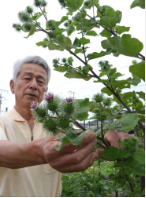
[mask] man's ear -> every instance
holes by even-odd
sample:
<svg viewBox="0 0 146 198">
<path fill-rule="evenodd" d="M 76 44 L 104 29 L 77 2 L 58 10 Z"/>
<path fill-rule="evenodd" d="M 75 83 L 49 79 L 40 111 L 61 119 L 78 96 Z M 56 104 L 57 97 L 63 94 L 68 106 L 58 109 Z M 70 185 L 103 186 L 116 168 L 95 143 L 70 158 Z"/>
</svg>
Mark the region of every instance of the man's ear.
<svg viewBox="0 0 146 198">
<path fill-rule="evenodd" d="M 14 94 L 14 82 L 11 78 L 10 83 L 10 88 L 12 93 Z"/>
</svg>

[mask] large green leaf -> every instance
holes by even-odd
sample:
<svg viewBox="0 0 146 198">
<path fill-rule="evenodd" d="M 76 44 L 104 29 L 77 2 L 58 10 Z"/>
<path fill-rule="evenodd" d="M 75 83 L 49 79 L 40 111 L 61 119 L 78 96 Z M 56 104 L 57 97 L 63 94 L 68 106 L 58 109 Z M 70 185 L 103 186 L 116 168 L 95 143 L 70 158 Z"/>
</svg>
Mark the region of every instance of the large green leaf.
<svg viewBox="0 0 146 198">
<path fill-rule="evenodd" d="M 59 66 L 53 70 L 55 70 L 56 71 L 61 72 L 65 72 L 69 69 L 67 67 L 63 66 Z"/>
<path fill-rule="evenodd" d="M 116 31 L 117 29 L 118 34 L 122 34 L 124 32 L 128 32 L 130 28 L 131 27 L 120 26 L 116 26 Z"/>
<path fill-rule="evenodd" d="M 68 8 L 68 10 L 72 12 L 76 11 L 80 8 L 83 3 L 84 0 L 66 0 L 66 4 Z"/>
<path fill-rule="evenodd" d="M 145 9 L 145 0 L 134 0 L 131 5 L 130 7 L 131 9 L 137 6 L 142 7 L 140 8 Z"/>
<path fill-rule="evenodd" d="M 87 81 L 91 79 L 91 77 L 86 74 L 82 74 L 78 73 L 75 69 L 69 68 L 67 72 L 64 76 L 68 78 L 78 78 L 83 79 Z"/>
<path fill-rule="evenodd" d="M 27 37 L 23 37 L 26 38 L 27 38 L 31 36 L 36 32 L 37 32 L 35 25 L 32 24 L 31 27 L 29 34 L 28 33 Z"/>
<path fill-rule="evenodd" d="M 111 125 L 112 127 L 119 126 L 121 127 L 117 130 L 122 131 L 123 131 L 127 132 L 131 130 L 137 125 L 138 121 L 138 117 L 136 113 L 131 113 L 127 114 L 123 116 L 122 117 L 121 119 L 114 121 Z"/>
<path fill-rule="evenodd" d="M 145 61 L 142 61 L 142 62 L 132 65 L 129 67 L 129 71 L 131 72 L 134 77 L 136 77 L 134 76 L 138 77 L 144 81 L 145 81 Z"/>
<path fill-rule="evenodd" d="M 107 53 L 103 51 L 99 52 L 101 53 L 93 52 L 92 54 L 88 54 L 87 57 L 89 60 L 97 58 L 102 57 L 106 55 L 107 55 Z"/>
<path fill-rule="evenodd" d="M 108 88 L 104 87 L 105 88 L 102 88 L 101 92 L 104 93 L 105 93 L 109 96 L 113 95 L 112 94 L 112 93 Z"/>
<path fill-rule="evenodd" d="M 85 39 L 87 38 L 83 37 L 80 39 L 80 43 L 83 45 L 87 45 L 86 44 L 90 43 L 90 39 Z"/>
<path fill-rule="evenodd" d="M 136 77 L 131 78 L 131 77 L 126 80 L 132 85 L 137 86 L 141 81 L 141 79 L 140 78 L 135 76 Z"/>
<path fill-rule="evenodd" d="M 106 49 L 110 48 L 110 49 L 114 50 L 120 54 L 122 54 L 128 56 L 134 57 L 138 57 L 138 55 L 143 48 L 143 44 L 137 39 L 135 38 L 131 38 L 131 35 L 127 34 L 123 34 L 122 37 L 116 36 L 117 37 L 108 38 L 107 40 L 103 40 L 101 43 L 103 48 Z"/>
<path fill-rule="evenodd" d="M 107 37 L 107 38 L 112 36 L 112 34 L 108 31 L 105 29 L 99 34 L 103 37 Z"/>
<path fill-rule="evenodd" d="M 122 17 L 122 13 L 119 11 L 114 12 L 116 11 L 114 11 L 112 11 L 108 13 L 108 17 L 106 14 L 106 16 L 102 16 L 99 22 L 100 25 L 104 25 L 106 27 L 111 29 L 116 26 L 117 23 L 120 23 Z"/>
<path fill-rule="evenodd" d="M 136 148 L 136 150 L 133 156 L 134 159 L 140 163 L 145 163 L 145 151 L 141 148 L 137 147 L 139 148 Z"/>
<path fill-rule="evenodd" d="M 108 147 L 104 150 L 101 152 L 100 153 L 103 157 L 110 160 L 114 160 L 119 158 L 123 156 L 123 154 L 122 150 L 117 148 L 118 147 L 111 146 L 109 147 Z"/>
<path fill-rule="evenodd" d="M 132 157 L 128 158 L 122 161 L 119 161 L 118 164 L 120 164 L 124 169 L 127 174 L 136 174 L 142 176 L 146 175 L 145 174 L 145 167 L 144 165 L 140 163 Z"/>
<path fill-rule="evenodd" d="M 61 142 L 61 145 L 57 145 L 56 148 L 56 149 L 58 152 L 61 148 L 62 147 L 67 144 L 70 143 L 74 145 L 79 145 L 81 144 L 84 137 L 87 133 L 92 132 L 93 132 L 93 130 L 89 130 L 85 131 L 78 135 L 74 133 L 76 132 L 72 130 L 69 130 L 66 134 L 65 136 L 59 136 L 55 139 L 58 140 L 62 141 Z"/>
<path fill-rule="evenodd" d="M 53 42 L 54 41 L 49 41 L 48 48 L 50 50 L 56 50 L 63 51 L 65 49 L 60 45 L 58 45 Z"/>
<path fill-rule="evenodd" d="M 97 36 L 97 33 L 93 30 L 89 31 L 86 33 L 86 35 L 91 36 Z"/>
<path fill-rule="evenodd" d="M 88 115 L 89 107 L 89 98 L 84 98 L 86 99 L 76 99 L 76 103 L 79 109 L 79 110 L 75 115 L 75 119 L 78 120 L 82 121 L 86 119 L 87 119 Z"/>
<path fill-rule="evenodd" d="M 141 98 L 144 100 L 145 100 L 145 93 L 142 91 L 138 92 L 136 92 L 139 96 Z"/>
<path fill-rule="evenodd" d="M 58 44 L 59 45 L 61 45 L 59 46 L 69 51 L 72 47 L 72 43 L 69 37 L 65 37 L 64 35 L 61 35 L 57 36 L 56 40 Z"/>
</svg>

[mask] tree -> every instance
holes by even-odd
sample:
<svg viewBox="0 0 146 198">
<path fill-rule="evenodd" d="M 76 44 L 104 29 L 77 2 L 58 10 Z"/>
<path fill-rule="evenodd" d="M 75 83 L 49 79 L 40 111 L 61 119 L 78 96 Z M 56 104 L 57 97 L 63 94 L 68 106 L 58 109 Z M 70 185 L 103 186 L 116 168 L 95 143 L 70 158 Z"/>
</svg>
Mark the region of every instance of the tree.
<svg viewBox="0 0 146 198">
<path fill-rule="evenodd" d="M 42 120 L 47 114 L 45 109 L 49 109 L 55 116 L 55 118 L 49 115 L 49 124 L 43 120 L 44 128 L 53 131 L 55 135 L 60 130 L 68 129 L 70 121 L 71 122 L 79 126 L 78 120 L 85 120 L 88 116 L 88 111 L 94 112 L 94 117 L 101 121 L 101 129 L 96 132 L 98 140 L 98 146 L 104 144 L 105 149 L 102 153 L 102 155 L 110 160 L 120 158 L 120 160 L 116 161 L 116 165 L 119 169 L 120 174 L 126 175 L 127 181 L 128 181 L 132 192 L 137 192 L 141 193 L 143 189 L 144 163 L 144 152 L 140 144 L 137 148 L 138 142 L 136 138 L 129 138 L 119 144 L 122 144 L 122 149 L 118 149 L 114 147 L 107 147 L 107 146 L 104 140 L 104 133 L 108 130 L 118 126 L 119 130 L 127 132 L 134 128 L 137 136 L 145 141 L 145 132 L 144 119 L 145 121 L 144 103 L 145 95 L 143 91 L 139 92 L 131 91 L 124 93 L 123 90 L 132 86 L 137 86 L 141 81 L 145 79 L 145 57 L 141 53 L 144 45 L 137 39 L 128 34 L 129 27 L 121 26 L 119 24 L 122 17 L 122 12 L 118 10 L 116 11 L 108 5 L 100 6 L 99 0 L 59 0 L 60 5 L 68 11 L 66 16 L 63 16 L 60 21 L 48 20 L 46 8 L 47 2 L 43 0 L 35 0 L 34 4 L 39 10 L 39 12 L 34 13 L 32 7 L 28 6 L 25 11 L 19 13 L 19 18 L 22 24 L 15 24 L 13 25 L 16 30 L 21 31 L 28 32 L 27 38 L 37 32 L 43 32 L 46 34 L 46 38 L 42 41 L 36 43 L 37 46 L 41 46 L 49 49 L 50 50 L 68 51 L 72 56 L 67 58 L 63 58 L 61 61 L 57 58 L 53 60 L 54 69 L 59 72 L 64 72 L 66 78 L 80 78 L 86 81 L 93 79 L 95 83 L 103 83 L 105 87 L 100 91 L 104 94 L 107 94 L 110 98 L 106 98 L 101 94 L 97 94 L 94 96 L 94 100 L 89 102 L 89 99 L 77 100 L 70 102 L 61 101 L 57 96 L 46 101 L 45 105 L 39 106 L 34 111 L 38 121 L 42 122 Z M 94 71 L 94 65 L 91 64 L 91 60 L 110 55 L 118 58 L 121 54 L 130 57 L 137 58 L 138 61 L 134 61 L 129 67 L 129 71 L 133 76 L 129 78 L 120 80 L 121 74 L 107 61 L 100 61 L 99 64 L 100 69 L 99 73 Z M 80 126 L 84 132 L 76 136 L 71 126 L 70 130 L 61 140 L 63 145 L 69 142 L 75 144 L 79 144 L 83 137 L 88 131 Z M 104 29 L 100 32 L 100 36 L 104 38 L 101 43 L 103 50 L 99 52 L 95 51 L 91 53 L 91 48 L 89 54 L 88 46 L 90 43 L 90 38 L 94 37 L 96 42 L 97 33 L 100 26 Z M 141 190 L 138 189 L 137 184 L 134 187 L 129 179 L 132 174 L 141 176 Z M 136 0 L 131 3 L 131 8 L 138 6 L 143 9 L 145 8 L 145 4 L 144 0 Z M 104 121 L 109 118 L 117 119 L 115 122 L 109 125 L 105 125 Z M 82 66 L 75 67 L 73 64 L 74 58 L 78 59 L 81 62 Z M 38 19 L 43 16 L 46 22 L 46 26 L 42 27 Z M 80 109 L 79 113 L 75 111 L 77 105 Z M 59 109 L 57 103 L 61 104 L 62 109 Z M 111 106 L 111 100 L 115 103 Z M 92 14 L 88 13 L 92 10 Z M 66 118 L 68 114 L 68 120 Z"/>
</svg>

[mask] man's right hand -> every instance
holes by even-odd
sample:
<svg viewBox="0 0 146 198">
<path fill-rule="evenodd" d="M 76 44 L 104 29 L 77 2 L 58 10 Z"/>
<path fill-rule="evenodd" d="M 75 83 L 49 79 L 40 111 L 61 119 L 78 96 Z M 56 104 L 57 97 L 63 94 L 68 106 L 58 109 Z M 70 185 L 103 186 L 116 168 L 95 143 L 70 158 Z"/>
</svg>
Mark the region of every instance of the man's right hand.
<svg viewBox="0 0 146 198">
<path fill-rule="evenodd" d="M 61 144 L 60 141 L 54 139 L 59 135 L 61 136 L 65 134 L 58 134 L 57 136 L 49 135 L 45 138 L 44 138 L 40 144 L 40 156 L 42 156 L 45 161 L 45 163 L 49 163 L 52 167 L 60 172 L 65 173 L 84 171 L 85 170 L 92 165 L 96 156 L 96 153 L 93 153 L 94 146 L 96 145 L 96 134 L 92 132 L 90 133 L 89 133 L 84 137 L 81 145 L 75 146 L 74 146 L 71 144 L 64 145 L 60 150 L 61 151 L 57 151 L 55 148 L 56 145 L 60 145 Z"/>
</svg>

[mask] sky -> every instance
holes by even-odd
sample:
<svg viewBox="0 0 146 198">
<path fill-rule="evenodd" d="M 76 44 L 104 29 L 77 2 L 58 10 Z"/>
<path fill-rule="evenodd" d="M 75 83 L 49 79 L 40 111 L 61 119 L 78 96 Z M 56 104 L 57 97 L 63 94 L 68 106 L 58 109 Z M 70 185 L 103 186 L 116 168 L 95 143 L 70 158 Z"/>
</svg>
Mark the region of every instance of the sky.
<svg viewBox="0 0 146 198">
<path fill-rule="evenodd" d="M 41 47 L 37 47 L 35 43 L 44 39 L 46 35 L 42 33 L 37 33 L 33 36 L 25 39 L 26 34 L 16 32 L 12 27 L 13 23 L 19 23 L 18 12 L 23 11 L 28 5 L 33 6 L 33 0 L 12 0 L 14 1 L 8 0 L 6 1 L 1 1 L 0 20 L 1 27 L 0 40 L 1 55 L 0 74 L 0 94 L 2 89 L 7 91 L 1 93 L 3 97 L 2 104 L 2 111 L 5 111 L 5 108 L 12 109 L 15 103 L 15 97 L 11 93 L 9 86 L 9 82 L 12 77 L 12 73 L 13 65 L 15 61 L 24 57 L 28 55 L 38 55 L 43 57 L 48 63 L 51 69 L 51 78 L 50 82 L 48 86 L 49 91 L 62 96 L 65 97 L 69 95 L 73 96 L 73 94 L 75 98 L 85 98 L 87 97 L 91 99 L 95 93 L 99 93 L 103 85 L 98 83 L 93 83 L 93 80 L 87 81 L 80 79 L 71 79 L 65 78 L 63 73 L 60 73 L 53 70 L 53 66 L 52 61 L 55 58 L 60 58 L 72 56 L 66 51 L 61 52 L 59 51 L 50 51 Z M 133 0 L 128 0 L 124 1 L 118 0 L 100 0 L 100 5 L 108 5 L 112 7 L 116 10 L 122 11 L 122 20 L 120 24 L 125 26 L 130 27 L 129 35 L 130 33 L 134 38 L 138 38 L 141 42 L 145 43 L 145 11 L 138 7 L 130 10 L 130 6 Z M 132 63 L 133 59 L 134 60 L 140 61 L 135 58 L 128 57 L 121 55 L 117 58 L 111 55 L 96 59 L 91 61 L 90 63 L 96 72 L 98 73 L 99 68 L 97 63 L 101 60 L 107 60 L 120 72 L 124 74 L 124 78 L 127 78 L 131 76 L 128 68 Z M 46 9 L 48 13 L 48 19 L 60 20 L 62 16 L 66 15 L 66 10 L 62 9 L 57 0 L 52 1 L 48 0 L 48 4 Z M 91 43 L 88 50 L 91 53 L 95 51 L 99 52 L 102 50 L 101 45 L 101 40 L 105 39 L 98 36 L 95 44 L 95 38 L 91 38 Z M 140 85 L 132 88 L 132 90 L 139 91 L 145 91 L 145 86 L 143 80 Z M 77 60 L 74 61 L 74 66 L 82 66 L 82 63 Z M 99 31 L 97 28 L 97 33 L 99 33 L 103 30 L 100 27 Z M 141 53 L 144 55 L 145 53 L 145 47 Z M 44 23 L 42 20 L 42 24 Z"/>
</svg>

